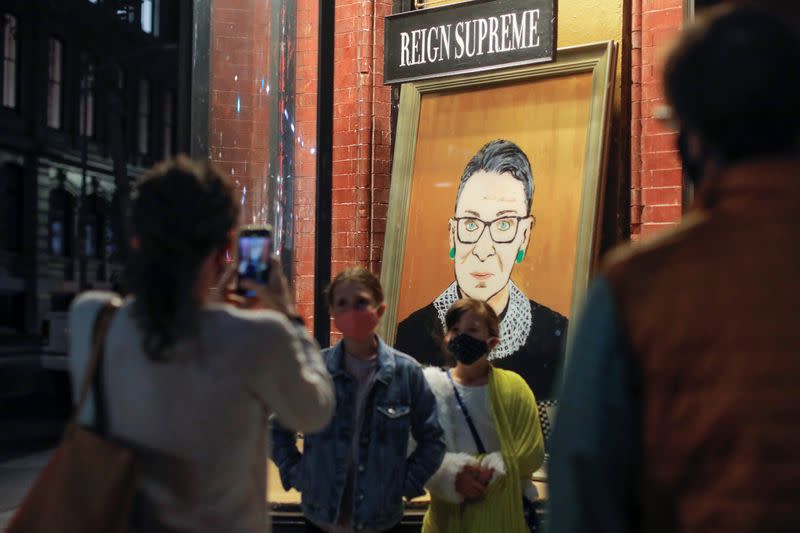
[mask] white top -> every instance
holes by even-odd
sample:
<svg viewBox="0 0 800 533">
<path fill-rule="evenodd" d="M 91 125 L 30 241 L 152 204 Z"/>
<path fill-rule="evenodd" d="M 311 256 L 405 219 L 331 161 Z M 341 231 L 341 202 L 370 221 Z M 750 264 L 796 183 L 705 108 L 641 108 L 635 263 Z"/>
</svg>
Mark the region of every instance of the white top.
<svg viewBox="0 0 800 533">
<path fill-rule="evenodd" d="M 474 424 L 487 453 L 500 451 L 500 445 L 491 410 L 488 394 L 489 385 L 473 386 L 465 386 L 454 382 Z M 454 394 L 450 400 L 453 404 L 451 412 L 456 413 L 456 418 L 453 422 L 454 430 L 455 449 L 464 453 L 475 454 L 480 453 L 478 449 L 467 422 L 461 411 Z"/>
<path fill-rule="evenodd" d="M 139 489 L 151 507 L 151 513 L 163 526 L 188 531 L 269 532 L 269 515 L 266 503 L 266 465 L 270 450 L 266 420 L 272 411 L 286 427 L 299 431 L 319 431 L 330 419 L 335 401 L 332 383 L 317 347 L 302 327 L 295 326 L 280 314 L 269 311 L 243 311 L 223 304 L 209 306 L 201 310 L 199 336 L 175 361 L 153 362 L 141 350 L 141 336 L 132 318 L 130 300 L 115 314 L 106 337 L 104 375 L 110 434 L 170 457 L 156 461 L 144 454 Z M 87 292 L 77 299 L 70 310 L 70 364 L 74 398 L 86 372 L 93 322 L 101 305 L 111 298 L 111 293 Z M 91 395 L 79 419 L 84 424 L 94 420 Z"/>
</svg>

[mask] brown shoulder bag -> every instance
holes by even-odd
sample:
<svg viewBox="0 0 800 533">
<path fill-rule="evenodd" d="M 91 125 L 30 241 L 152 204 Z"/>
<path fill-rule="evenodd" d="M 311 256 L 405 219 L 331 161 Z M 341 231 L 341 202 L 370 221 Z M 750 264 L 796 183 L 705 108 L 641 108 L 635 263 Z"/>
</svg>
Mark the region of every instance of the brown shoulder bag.
<svg viewBox="0 0 800 533">
<path fill-rule="evenodd" d="M 109 438 L 102 375 L 105 338 L 110 322 L 120 304 L 116 298 L 100 308 L 93 327 L 91 355 L 80 391 L 79 400 L 61 441 L 14 516 L 7 530 L 8 533 L 51 532 L 127 532 L 138 476 L 137 457 L 131 449 Z M 96 427 L 91 429 L 80 426 L 77 420 L 91 387 L 94 392 Z"/>
</svg>

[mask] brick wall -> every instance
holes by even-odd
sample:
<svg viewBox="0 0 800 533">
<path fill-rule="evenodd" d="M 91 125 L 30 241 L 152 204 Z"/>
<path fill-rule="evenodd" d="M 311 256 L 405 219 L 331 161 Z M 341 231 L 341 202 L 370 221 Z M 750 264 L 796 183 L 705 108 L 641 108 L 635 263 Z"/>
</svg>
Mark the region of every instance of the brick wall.
<svg viewBox="0 0 800 533">
<path fill-rule="evenodd" d="M 314 0 L 298 0 L 297 5 L 297 28 L 295 64 L 296 93 L 295 106 L 296 129 L 306 139 L 301 146 L 296 147 L 294 164 L 295 178 L 294 217 L 294 242 L 295 246 L 294 267 L 294 286 L 298 312 L 306 320 L 306 324 L 312 325 L 314 312 L 314 284 L 315 262 L 314 251 L 316 211 L 316 142 L 318 30 L 318 3 Z"/>
<path fill-rule="evenodd" d="M 269 77 L 269 23 L 268 2 L 256 0 L 214 0 L 213 5 L 211 68 L 209 158 L 233 178 L 240 193 L 244 197 L 242 219 L 243 223 L 261 223 L 266 221 L 262 214 L 262 207 L 266 205 L 265 184 L 268 171 L 267 167 L 269 142 L 269 104 L 266 85 L 261 82 Z"/>
<path fill-rule="evenodd" d="M 389 195 L 391 127 L 391 89 L 383 85 L 384 16 L 391 14 L 392 0 L 337 0 L 335 9 L 336 23 L 335 37 L 333 151 L 332 276 L 351 265 L 362 265 L 379 275 L 383 248 Z M 338 340 L 338 334 L 332 327 L 332 341 Z"/>
<path fill-rule="evenodd" d="M 661 61 L 665 47 L 675 36 L 683 21 L 683 0 L 632 0 L 632 59 L 631 190 L 631 237 L 635 239 L 674 225 L 681 216 L 682 208 L 682 174 L 676 147 L 676 135 L 661 124 L 655 116 L 658 109 L 664 102 L 661 86 Z"/>
<path fill-rule="evenodd" d="M 332 254 L 330 258 L 314 258 L 316 197 L 316 122 L 318 12 L 316 0 L 296 0 L 294 116 L 290 117 L 296 135 L 292 165 L 294 189 L 293 205 L 294 283 L 299 311 L 311 325 L 314 311 L 313 283 L 316 260 L 331 260 L 334 274 L 353 264 L 364 265 L 379 274 L 385 232 L 389 190 L 391 126 L 390 89 L 383 86 L 383 20 L 392 10 L 392 0 L 336 0 L 333 179 Z M 266 222 L 264 208 L 276 199 L 266 197 L 270 150 L 277 150 L 279 139 L 270 139 L 270 120 L 284 120 L 280 117 L 270 117 L 270 103 L 276 89 L 262 82 L 283 65 L 270 65 L 270 37 L 271 3 L 267 0 L 215 0 L 213 4 L 209 157 L 233 177 L 244 201 L 243 223 Z"/>
<path fill-rule="evenodd" d="M 334 275 L 349 265 L 359 264 L 379 273 L 386 222 L 390 168 L 391 116 L 390 105 L 391 89 L 383 86 L 383 21 L 385 16 L 391 13 L 392 0 L 338 0 L 336 6 L 335 63 L 333 165 L 333 200 L 332 271 Z"/>
</svg>

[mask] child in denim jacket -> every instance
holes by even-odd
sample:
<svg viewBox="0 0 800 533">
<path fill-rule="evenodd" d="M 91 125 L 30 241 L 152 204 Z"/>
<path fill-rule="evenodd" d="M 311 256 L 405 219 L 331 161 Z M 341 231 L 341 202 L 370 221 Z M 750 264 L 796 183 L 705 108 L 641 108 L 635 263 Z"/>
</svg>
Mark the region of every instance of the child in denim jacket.
<svg viewBox="0 0 800 533">
<path fill-rule="evenodd" d="M 312 531 L 340 532 L 359 531 L 377 532 L 389 530 L 398 524 L 404 513 L 403 497 L 409 499 L 424 494 L 424 485 L 440 465 L 445 451 L 442 429 L 437 418 L 436 401 L 418 364 L 414 359 L 387 346 L 375 332 L 386 307 L 380 282 L 371 272 L 362 268 L 351 268 L 337 275 L 328 289 L 328 303 L 336 325 L 343 335 L 343 340 L 323 353 L 326 366 L 334 382 L 337 404 L 333 420 L 319 433 L 305 434 L 302 454 L 296 446 L 296 434 L 281 427 L 279 421 L 273 421 L 273 458 L 279 469 L 283 485 L 287 490 L 292 486 L 302 493 L 302 509 Z M 417 442 L 414 452 L 408 455 L 409 435 Z"/>
</svg>

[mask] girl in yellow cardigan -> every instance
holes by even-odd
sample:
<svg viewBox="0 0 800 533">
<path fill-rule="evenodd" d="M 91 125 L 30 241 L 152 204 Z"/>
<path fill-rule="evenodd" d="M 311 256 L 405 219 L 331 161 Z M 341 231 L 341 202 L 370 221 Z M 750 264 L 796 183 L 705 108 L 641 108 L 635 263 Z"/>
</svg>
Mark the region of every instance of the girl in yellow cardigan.
<svg viewBox="0 0 800 533">
<path fill-rule="evenodd" d="M 500 530 L 505 533 L 527 533 L 529 529 L 523 505 L 524 492 L 529 494 L 532 489 L 531 475 L 542 465 L 544 458 L 544 443 L 535 398 L 525 381 L 516 373 L 496 368 L 489 363 L 488 354 L 499 341 L 499 317 L 486 302 L 472 299 L 463 299 L 455 302 L 447 312 L 445 321 L 447 346 L 456 363 L 453 369 L 426 368 L 425 375 L 436 397 L 439 418 L 444 430 L 447 452 L 441 466 L 426 485 L 431 497 L 431 504 L 424 520 L 423 533 L 481 533 Z"/>
</svg>

